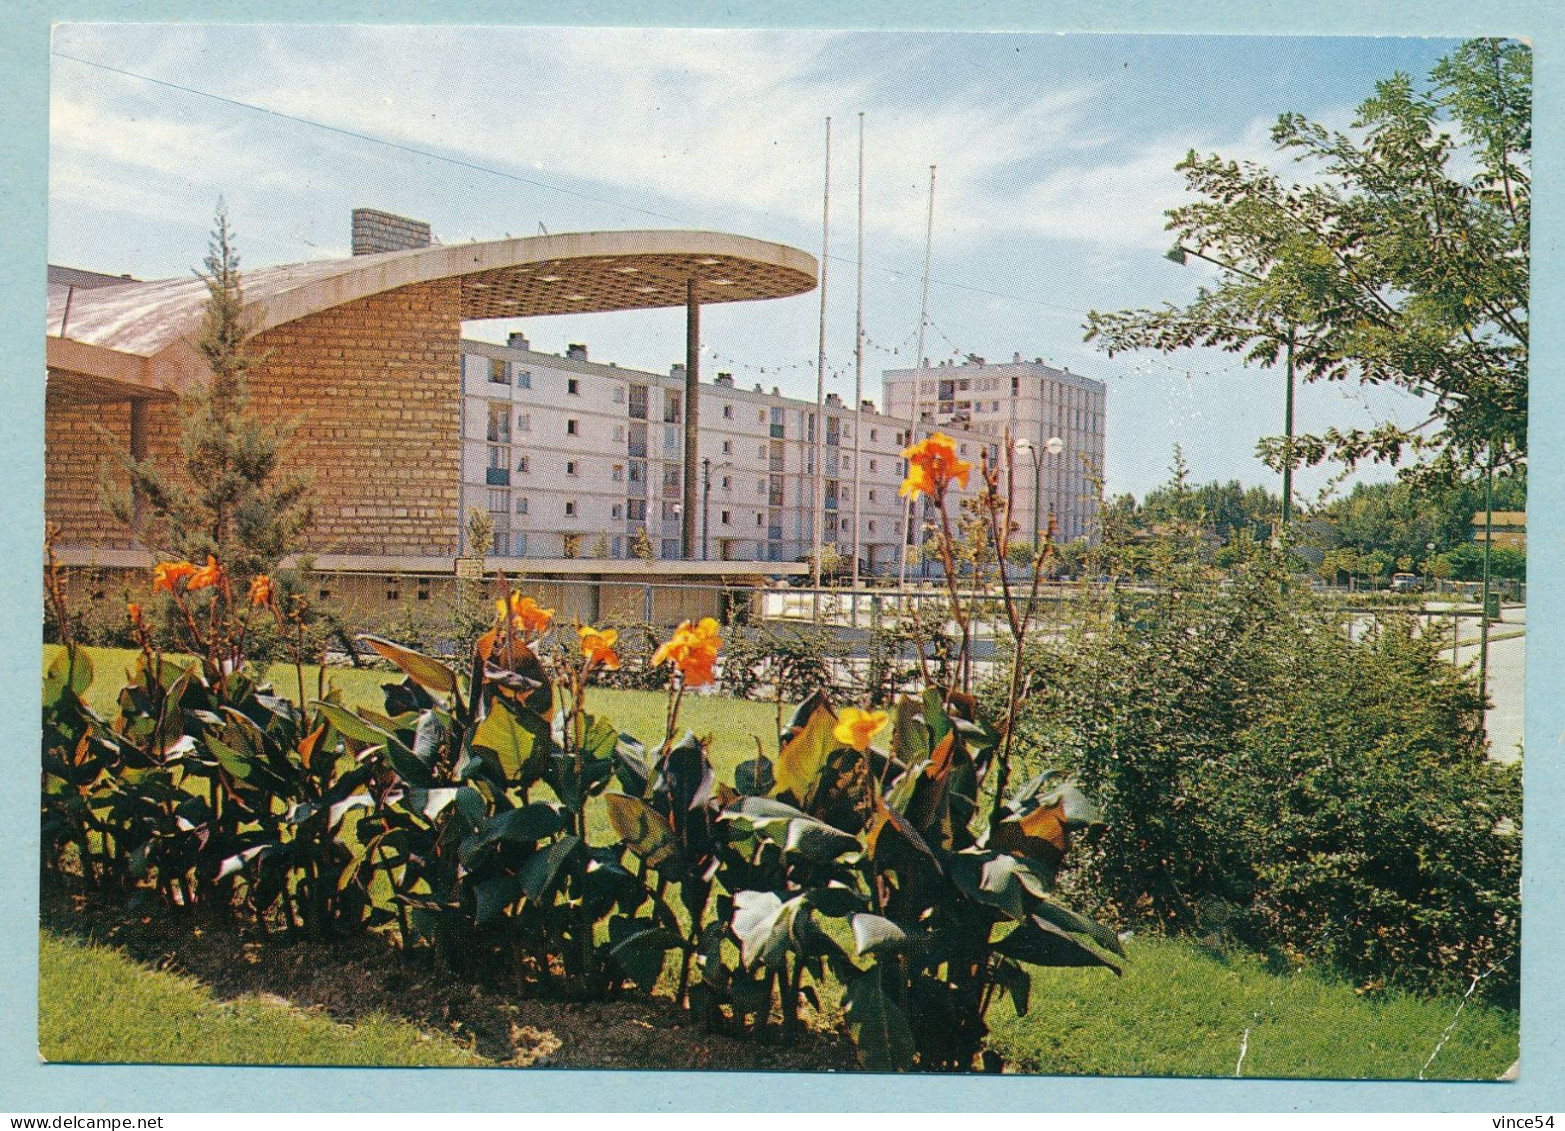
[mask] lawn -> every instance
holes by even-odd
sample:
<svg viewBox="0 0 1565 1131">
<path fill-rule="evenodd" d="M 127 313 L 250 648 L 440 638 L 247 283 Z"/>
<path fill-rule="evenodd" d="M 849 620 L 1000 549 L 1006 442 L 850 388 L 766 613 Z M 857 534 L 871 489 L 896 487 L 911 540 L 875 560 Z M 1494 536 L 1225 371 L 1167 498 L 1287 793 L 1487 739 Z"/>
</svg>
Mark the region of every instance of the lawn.
<svg viewBox="0 0 1565 1131">
<path fill-rule="evenodd" d="M 378 1015 L 347 1026 L 319 1013 L 301 1010 L 280 999 L 246 996 L 230 1001 L 218 1000 L 203 984 L 187 976 L 150 970 L 113 949 L 56 936 L 42 931 L 39 956 L 39 1052 L 44 1061 L 84 1063 L 163 1063 L 397 1066 L 476 1066 L 490 1063 L 443 1035 L 423 1031 L 402 1020 Z"/>
</svg>

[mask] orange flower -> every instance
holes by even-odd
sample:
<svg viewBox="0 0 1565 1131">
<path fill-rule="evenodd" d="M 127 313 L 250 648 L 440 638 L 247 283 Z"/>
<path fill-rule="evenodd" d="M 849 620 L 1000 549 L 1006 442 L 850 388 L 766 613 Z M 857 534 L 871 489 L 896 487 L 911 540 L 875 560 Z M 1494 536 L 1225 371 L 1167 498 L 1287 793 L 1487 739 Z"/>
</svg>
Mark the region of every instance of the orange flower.
<svg viewBox="0 0 1565 1131">
<path fill-rule="evenodd" d="M 523 597 L 518 593 L 512 592 L 509 597 L 509 605 L 505 599 L 497 599 L 496 604 L 498 612 L 504 617 L 509 609 L 514 628 L 527 636 L 540 636 L 548 630 L 554 615 L 554 610 L 541 608 L 532 597 Z"/>
<path fill-rule="evenodd" d="M 216 560 L 210 553 L 207 558 L 207 564 L 193 573 L 190 577 L 186 588 L 191 591 L 203 588 L 220 585 L 226 585 L 226 575 L 222 566 Z"/>
<path fill-rule="evenodd" d="M 961 488 L 966 489 L 969 474 L 974 465 L 957 457 L 955 440 L 942 433 L 935 433 L 927 439 L 905 450 L 902 454 L 909 464 L 908 473 L 899 491 L 900 496 L 915 500 L 925 493 L 940 503 L 953 479 Z"/>
<path fill-rule="evenodd" d="M 140 605 L 134 602 L 127 602 L 127 614 L 132 626 L 139 629 L 144 627 L 143 615 L 142 610 Z"/>
<path fill-rule="evenodd" d="M 864 711 L 854 707 L 847 707 L 842 712 L 832 734 L 837 741 L 860 752 L 867 751 L 871 739 L 888 725 L 889 715 L 884 711 Z"/>
<path fill-rule="evenodd" d="M 258 575 L 253 579 L 249 588 L 249 600 L 253 606 L 271 606 L 274 598 L 274 590 L 272 580 L 266 575 Z"/>
<path fill-rule="evenodd" d="M 719 625 L 715 619 L 707 617 L 695 625 L 688 621 L 683 622 L 675 631 L 671 639 L 659 647 L 653 657 L 653 666 L 659 666 L 666 662 L 672 662 L 682 674 L 686 686 L 699 686 L 716 682 L 715 662 L 722 643 L 719 633 Z"/>
<path fill-rule="evenodd" d="M 613 629 L 600 630 L 587 626 L 580 626 L 578 630 L 581 649 L 589 667 L 600 666 L 609 670 L 618 670 L 621 661 L 613 649 L 617 639 L 617 631 Z"/>
<path fill-rule="evenodd" d="M 190 578 L 198 572 L 198 567 L 187 561 L 158 563 L 154 568 L 153 591 L 163 590 L 174 594 L 180 581 Z"/>
</svg>

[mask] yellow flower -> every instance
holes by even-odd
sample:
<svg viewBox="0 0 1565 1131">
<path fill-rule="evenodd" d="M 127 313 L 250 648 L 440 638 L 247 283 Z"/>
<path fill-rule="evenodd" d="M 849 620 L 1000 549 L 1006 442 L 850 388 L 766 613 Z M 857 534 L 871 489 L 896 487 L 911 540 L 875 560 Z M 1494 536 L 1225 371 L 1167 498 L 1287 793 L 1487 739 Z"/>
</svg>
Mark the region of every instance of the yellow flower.
<svg viewBox="0 0 1565 1131">
<path fill-rule="evenodd" d="M 715 662 L 722 643 L 717 621 L 707 616 L 697 624 L 685 620 L 675 631 L 671 639 L 659 647 L 653 657 L 653 666 L 660 666 L 666 662 L 672 662 L 682 674 L 686 686 L 699 686 L 716 682 Z"/>
<path fill-rule="evenodd" d="M 617 639 L 617 631 L 613 629 L 600 630 L 587 626 L 581 626 L 578 630 L 580 637 L 580 646 L 589 667 L 601 666 L 609 670 L 618 670 L 621 661 L 613 649 Z"/>
<path fill-rule="evenodd" d="M 867 750 L 873 737 L 886 727 L 890 717 L 886 711 L 864 711 L 854 707 L 847 707 L 841 713 L 833 732 L 837 741 L 860 752 Z"/>
<path fill-rule="evenodd" d="M 223 568 L 216 560 L 210 553 L 207 558 L 207 564 L 194 572 L 190 577 L 186 588 L 191 591 L 203 588 L 222 585 L 226 586 L 226 576 Z"/>
<path fill-rule="evenodd" d="M 154 568 L 153 591 L 162 589 L 171 593 L 175 593 L 179 582 L 190 578 L 198 572 L 198 567 L 187 561 L 158 563 Z"/>
<path fill-rule="evenodd" d="M 905 450 L 902 454 L 909 464 L 908 473 L 899 491 L 899 496 L 915 500 L 926 493 L 940 503 L 953 479 L 961 488 L 966 489 L 969 474 L 974 465 L 958 457 L 954 440 L 942 433 L 936 433 L 927 439 Z"/>
<path fill-rule="evenodd" d="M 271 606 L 274 598 L 273 583 L 267 575 L 258 575 L 252 580 L 249 590 L 249 600 L 253 606 Z"/>
<path fill-rule="evenodd" d="M 504 598 L 496 601 L 497 609 L 501 616 L 505 616 L 509 610 L 514 628 L 527 636 L 540 636 L 548 630 L 554 616 L 554 610 L 541 608 L 532 597 L 523 597 L 518 593 L 512 592 L 509 597 L 509 606 Z"/>
</svg>

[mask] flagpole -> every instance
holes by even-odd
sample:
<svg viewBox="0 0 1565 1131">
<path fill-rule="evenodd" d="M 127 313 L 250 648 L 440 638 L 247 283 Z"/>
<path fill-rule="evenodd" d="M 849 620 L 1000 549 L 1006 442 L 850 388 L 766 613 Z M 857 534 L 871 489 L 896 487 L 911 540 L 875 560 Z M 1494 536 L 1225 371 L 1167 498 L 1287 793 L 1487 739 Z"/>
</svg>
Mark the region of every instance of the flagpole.
<svg viewBox="0 0 1565 1131">
<path fill-rule="evenodd" d="M 823 534 L 825 503 L 824 452 L 826 425 L 824 414 L 826 355 L 827 272 L 829 249 L 829 219 L 831 119 L 828 115 L 825 122 L 825 166 L 823 202 L 822 248 L 819 279 L 820 305 L 814 459 L 814 514 L 812 524 L 813 552 L 813 621 L 819 623 L 822 577 Z"/>
</svg>

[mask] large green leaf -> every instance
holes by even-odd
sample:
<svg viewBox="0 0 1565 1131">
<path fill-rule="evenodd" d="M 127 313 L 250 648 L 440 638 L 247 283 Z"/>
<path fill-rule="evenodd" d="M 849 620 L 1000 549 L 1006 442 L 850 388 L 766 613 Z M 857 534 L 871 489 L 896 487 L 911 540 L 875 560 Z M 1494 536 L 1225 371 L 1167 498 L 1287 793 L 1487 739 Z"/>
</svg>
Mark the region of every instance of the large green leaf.
<svg viewBox="0 0 1565 1131">
<path fill-rule="evenodd" d="M 580 839 L 572 834 L 553 842 L 526 861 L 519 871 L 524 892 L 534 901 L 543 902 L 546 896 L 553 892 L 559 880 L 561 870 L 580 845 Z"/>
<path fill-rule="evenodd" d="M 761 754 L 756 757 L 741 763 L 735 768 L 735 786 L 741 794 L 757 796 L 770 794 L 776 785 L 775 771 L 772 761 Z"/>
<path fill-rule="evenodd" d="M 1033 907 L 1033 913 L 1038 917 L 1048 921 L 1065 930 L 1087 936 L 1100 946 L 1124 958 L 1128 957 L 1116 932 L 1107 926 L 1047 900 L 1040 900 Z"/>
<path fill-rule="evenodd" d="M 1026 1016 L 1029 1008 L 1031 991 L 1031 973 L 1012 959 L 1001 957 L 996 960 L 993 969 L 994 982 L 1011 997 L 1015 1011 L 1018 1017 Z"/>
<path fill-rule="evenodd" d="M 909 932 L 891 920 L 878 915 L 866 913 L 852 915 L 851 926 L 857 955 L 862 957 L 883 951 L 890 953 L 904 952 L 928 946 L 929 939 L 926 932 Z"/>
<path fill-rule="evenodd" d="M 395 739 L 390 733 L 368 722 L 352 712 L 336 704 L 322 700 L 316 700 L 311 703 L 312 708 L 320 712 L 342 736 L 350 741 L 366 745 L 379 745 Z"/>
<path fill-rule="evenodd" d="M 746 967 L 753 967 L 758 963 L 774 967 L 781 966 L 787 953 L 793 919 L 803 903 L 800 896 L 785 903 L 773 892 L 742 891 L 735 894 L 732 929 L 740 944 L 742 961 Z"/>
<path fill-rule="evenodd" d="M 547 720 L 528 712 L 518 713 L 506 702 L 497 698 L 491 704 L 489 712 L 474 731 L 472 746 L 497 772 L 504 781 L 512 783 L 524 780 L 529 783 L 541 776 L 541 769 L 554 745 Z"/>
<path fill-rule="evenodd" d="M 452 694 L 458 689 L 456 674 L 448 666 L 432 657 L 403 647 L 393 642 L 372 635 L 362 634 L 357 638 L 368 644 L 383 657 L 394 664 L 421 686 L 440 694 Z"/>
<path fill-rule="evenodd" d="M 470 865 L 485 848 L 500 841 L 519 842 L 534 842 L 555 834 L 564 827 L 565 817 L 558 805 L 545 801 L 534 801 L 524 806 L 499 813 L 481 822 L 476 830 L 462 840 L 459 851 L 463 865 Z"/>
<path fill-rule="evenodd" d="M 476 926 L 485 926 L 500 916 L 507 908 L 523 896 L 523 885 L 521 876 L 507 874 L 494 877 L 474 885 Z"/>
<path fill-rule="evenodd" d="M 745 797 L 721 812 L 720 818 L 748 823 L 757 833 L 774 841 L 787 851 L 823 862 L 836 859 L 848 853 L 859 851 L 862 846 L 858 838 L 815 819 L 797 808 L 772 798 Z"/>
<path fill-rule="evenodd" d="M 650 867 L 657 868 L 673 854 L 676 848 L 676 840 L 672 829 L 665 818 L 641 799 L 615 793 L 605 793 L 603 799 L 607 807 L 609 823 L 624 844 Z"/>
<path fill-rule="evenodd" d="M 652 991 L 662 972 L 668 951 L 680 945 L 682 941 L 678 935 L 648 920 L 617 917 L 610 921 L 610 955 L 634 982 L 645 991 Z"/>
<path fill-rule="evenodd" d="M 1056 925 L 1038 916 L 1032 916 L 992 946 L 995 952 L 1025 964 L 1052 967 L 1075 967 L 1104 966 L 1120 974 L 1120 968 Z"/>
<path fill-rule="evenodd" d="M 774 794 L 789 794 L 803 806 L 808 807 L 811 803 L 830 754 L 841 745 L 834 737 L 836 718 L 825 698 L 817 694 L 805 702 L 811 708 L 802 726 L 792 727 L 781 748 L 775 770 L 776 782 Z"/>
<path fill-rule="evenodd" d="M 93 680 L 93 667 L 88 653 L 82 647 L 70 646 L 57 653 L 46 668 L 43 689 L 43 700 L 46 705 L 55 703 L 68 686 L 77 696 L 85 694 Z"/>
<path fill-rule="evenodd" d="M 860 851 L 862 846 L 858 838 L 821 822 L 806 818 L 788 821 L 784 848 L 786 852 L 802 856 L 818 862 L 829 862 L 848 854 Z"/>
<path fill-rule="evenodd" d="M 877 966 L 849 982 L 843 999 L 850 1029 L 863 1067 L 872 1071 L 902 1071 L 913 1067 L 915 1048 L 907 1017 L 903 1011 L 885 991 L 881 966 Z"/>
<path fill-rule="evenodd" d="M 905 765 L 914 766 L 930 757 L 931 747 L 929 733 L 922 717 L 921 703 L 909 696 L 901 695 L 897 699 L 892 711 L 892 728 L 891 751 Z"/>
</svg>

